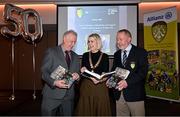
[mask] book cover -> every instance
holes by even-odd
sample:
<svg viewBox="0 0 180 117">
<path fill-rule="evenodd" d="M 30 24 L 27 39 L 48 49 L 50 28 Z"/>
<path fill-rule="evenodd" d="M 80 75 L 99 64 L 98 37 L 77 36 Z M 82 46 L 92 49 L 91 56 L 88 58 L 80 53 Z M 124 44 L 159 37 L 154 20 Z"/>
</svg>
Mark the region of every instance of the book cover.
<svg viewBox="0 0 180 117">
<path fill-rule="evenodd" d="M 112 75 L 109 79 L 107 83 L 107 85 L 111 88 L 116 88 L 117 84 L 120 80 L 124 80 L 127 79 L 128 76 L 130 72 L 129 70 L 118 67 L 115 69 L 115 74 Z"/>
<path fill-rule="evenodd" d="M 70 85 L 67 87 L 70 88 L 75 80 L 72 78 L 72 74 L 70 72 L 60 65 L 51 73 L 50 77 L 55 80 L 64 80 L 66 84 Z"/>
</svg>

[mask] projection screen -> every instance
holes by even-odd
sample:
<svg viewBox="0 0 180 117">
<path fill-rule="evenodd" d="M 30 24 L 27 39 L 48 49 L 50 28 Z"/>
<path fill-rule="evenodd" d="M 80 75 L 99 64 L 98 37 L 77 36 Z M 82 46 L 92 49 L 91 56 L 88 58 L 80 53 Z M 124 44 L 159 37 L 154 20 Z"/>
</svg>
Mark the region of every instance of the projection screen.
<svg viewBox="0 0 180 117">
<path fill-rule="evenodd" d="M 75 6 L 69 5 L 58 5 L 57 9 L 57 13 L 58 35 L 58 45 L 62 43 L 62 39 L 63 35 L 64 32 L 71 29 L 77 32 L 78 36 L 78 39 L 76 44 L 74 48 L 73 49 L 78 55 L 82 55 L 83 53 L 88 51 L 87 48 L 87 39 L 89 35 L 93 33 L 98 33 L 101 37 L 103 46 L 101 50 L 109 55 L 113 55 L 116 50 L 117 50 L 116 43 L 116 35 L 117 31 L 124 28 L 130 30 L 132 34 L 133 40 L 132 38 L 132 43 L 137 46 L 137 26 L 138 22 L 137 18 L 138 8 L 137 4 L 126 4 L 128 5 L 122 4 L 116 4 L 114 5 L 73 5 Z"/>
</svg>

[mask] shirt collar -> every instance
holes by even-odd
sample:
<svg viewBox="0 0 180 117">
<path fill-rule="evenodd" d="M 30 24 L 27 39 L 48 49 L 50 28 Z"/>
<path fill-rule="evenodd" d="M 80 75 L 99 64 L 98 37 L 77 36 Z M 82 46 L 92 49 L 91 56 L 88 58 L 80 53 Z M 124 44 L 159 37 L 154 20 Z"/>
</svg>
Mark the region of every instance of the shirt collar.
<svg viewBox="0 0 180 117">
<path fill-rule="evenodd" d="M 61 45 L 60 45 L 62 49 L 64 55 L 66 55 L 65 51 L 66 51 L 64 47 Z M 71 56 L 71 51 L 68 52 L 69 56 Z"/>
<path fill-rule="evenodd" d="M 126 50 L 128 52 L 131 50 L 132 46 L 132 44 L 129 44 L 126 49 L 123 50 Z"/>
</svg>

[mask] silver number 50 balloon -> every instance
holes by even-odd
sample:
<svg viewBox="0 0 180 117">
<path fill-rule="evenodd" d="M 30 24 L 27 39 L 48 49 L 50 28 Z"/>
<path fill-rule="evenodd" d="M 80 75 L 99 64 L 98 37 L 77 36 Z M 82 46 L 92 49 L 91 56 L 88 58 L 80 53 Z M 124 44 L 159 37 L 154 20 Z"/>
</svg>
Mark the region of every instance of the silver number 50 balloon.
<svg viewBox="0 0 180 117">
<path fill-rule="evenodd" d="M 39 13 L 32 9 L 25 9 L 25 10 L 19 7 L 15 6 L 11 4 L 7 4 L 5 5 L 4 14 L 4 18 L 5 22 L 12 24 L 13 24 L 14 28 L 14 31 L 12 31 L 7 27 L 5 26 L 1 28 L 1 34 L 9 38 L 13 37 L 17 37 L 17 36 L 21 35 L 23 36 L 25 41 L 32 43 L 36 43 L 39 42 L 43 34 L 42 21 L 40 15 L 39 17 Z M 35 31 L 32 33 L 30 33 L 29 29 L 29 25 L 28 20 L 31 16 L 35 22 L 34 27 L 35 25 Z M 16 15 L 20 16 L 19 19 L 16 18 L 11 14 L 16 13 Z"/>
<path fill-rule="evenodd" d="M 32 44 L 33 46 L 33 71 L 35 76 L 35 52 L 36 43 L 39 42 L 43 34 L 42 21 L 39 15 L 35 10 L 31 9 L 25 9 L 25 10 L 19 7 L 15 6 L 11 4 L 6 4 L 4 10 L 4 18 L 5 22 L 11 24 L 14 28 L 14 30 L 10 30 L 7 26 L 2 27 L 1 30 L 1 34 L 6 37 L 7 37 L 12 40 L 12 68 L 13 72 L 12 79 L 13 93 L 10 98 L 12 100 L 16 99 L 15 98 L 14 91 L 14 43 L 15 39 L 18 39 L 15 37 L 22 35 L 24 40 L 27 42 Z M 34 32 L 31 33 L 29 30 L 29 18 L 31 18 L 36 22 L 32 25 L 34 25 Z M 35 90 L 35 77 L 34 78 L 34 90 L 33 99 L 36 99 Z"/>
</svg>

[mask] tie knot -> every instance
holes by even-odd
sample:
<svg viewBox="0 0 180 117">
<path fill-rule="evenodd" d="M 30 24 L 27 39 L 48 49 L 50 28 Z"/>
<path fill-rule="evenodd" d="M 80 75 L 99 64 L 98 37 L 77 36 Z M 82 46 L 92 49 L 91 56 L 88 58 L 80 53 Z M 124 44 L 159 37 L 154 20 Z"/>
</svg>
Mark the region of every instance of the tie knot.
<svg viewBox="0 0 180 117">
<path fill-rule="evenodd" d="M 65 51 L 66 54 L 69 54 L 69 51 Z"/>
<path fill-rule="evenodd" d="M 127 50 L 122 51 L 126 54 Z"/>
</svg>

